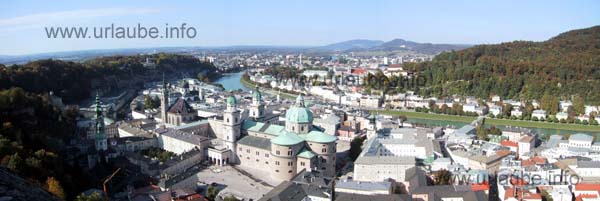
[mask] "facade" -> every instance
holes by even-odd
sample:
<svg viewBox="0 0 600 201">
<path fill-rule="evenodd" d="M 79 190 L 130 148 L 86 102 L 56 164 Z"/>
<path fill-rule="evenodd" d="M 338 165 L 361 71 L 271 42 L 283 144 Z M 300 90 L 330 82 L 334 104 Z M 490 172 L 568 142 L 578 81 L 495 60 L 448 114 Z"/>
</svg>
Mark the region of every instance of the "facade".
<svg viewBox="0 0 600 201">
<path fill-rule="evenodd" d="M 227 108 L 223 114 L 223 119 L 216 119 L 210 120 L 212 129 L 217 137 L 224 145 L 224 149 L 231 150 L 228 163 L 239 163 L 240 166 L 269 172 L 272 177 L 279 180 L 289 180 L 299 172 L 303 170 L 321 172 L 324 176 L 331 177 L 335 175 L 336 147 L 337 137 L 324 133 L 313 126 L 313 113 L 306 107 L 302 95 L 298 96 L 295 105 L 286 110 L 285 125 L 280 125 L 259 121 L 261 116 L 257 116 L 261 110 L 261 98 L 260 93 L 257 89 L 253 96 L 253 101 L 250 111 L 250 118 L 242 120 L 240 113 L 236 108 L 237 101 L 234 96 L 227 97 Z M 252 111 L 256 111 L 256 115 L 252 117 Z"/>
</svg>

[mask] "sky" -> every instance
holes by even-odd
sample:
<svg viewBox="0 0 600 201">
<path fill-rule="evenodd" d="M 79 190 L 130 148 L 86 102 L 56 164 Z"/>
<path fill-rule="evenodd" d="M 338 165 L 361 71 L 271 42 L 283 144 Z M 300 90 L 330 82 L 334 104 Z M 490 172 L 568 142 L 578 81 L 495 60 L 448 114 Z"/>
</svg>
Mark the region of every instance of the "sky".
<svg viewBox="0 0 600 201">
<path fill-rule="evenodd" d="M 3 1 L 0 6 L 0 55 L 17 55 L 78 50 L 194 46 L 208 47 L 242 45 L 317 46 L 354 39 L 389 40 L 397 38 L 419 42 L 462 44 L 489 44 L 519 40 L 543 41 L 565 31 L 600 25 L 600 1 L 509 0 L 495 1 L 435 1 L 431 0 L 411 1 L 388 1 L 382 0 L 362 1 L 346 0 L 319 1 L 315 0 L 291 1 L 266 0 L 262 1 L 227 0 L 213 1 L 132 1 L 115 0 L 93 1 L 20 1 Z M 156 27 L 163 30 L 167 23 L 170 27 L 184 23 L 196 30 L 196 38 L 144 39 L 78 39 L 48 38 L 44 27 L 105 27 L 110 26 L 135 27 L 138 23 L 145 27 Z"/>
</svg>

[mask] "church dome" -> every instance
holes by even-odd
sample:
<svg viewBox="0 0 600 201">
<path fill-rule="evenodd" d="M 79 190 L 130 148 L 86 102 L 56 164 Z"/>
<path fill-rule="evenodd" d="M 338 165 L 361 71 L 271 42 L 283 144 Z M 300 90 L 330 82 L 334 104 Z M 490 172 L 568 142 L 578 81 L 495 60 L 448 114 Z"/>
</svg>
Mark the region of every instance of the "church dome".
<svg viewBox="0 0 600 201">
<path fill-rule="evenodd" d="M 295 123 L 312 123 L 313 119 L 313 116 L 312 111 L 305 107 L 303 95 L 299 95 L 296 99 L 296 105 L 289 108 L 286 113 L 286 122 Z"/>
<path fill-rule="evenodd" d="M 271 139 L 271 143 L 284 146 L 289 146 L 298 144 L 305 141 L 304 140 L 304 139 L 293 133 L 283 131 L 276 137 Z"/>
<path fill-rule="evenodd" d="M 231 95 L 226 99 L 226 103 L 229 105 L 236 105 L 237 103 L 237 102 L 236 98 L 232 95 Z"/>
<path fill-rule="evenodd" d="M 313 117 L 312 110 L 311 112 L 308 108 L 302 107 L 292 107 L 286 111 L 286 120 L 287 122 L 296 123 L 310 123 L 313 121 Z"/>
</svg>

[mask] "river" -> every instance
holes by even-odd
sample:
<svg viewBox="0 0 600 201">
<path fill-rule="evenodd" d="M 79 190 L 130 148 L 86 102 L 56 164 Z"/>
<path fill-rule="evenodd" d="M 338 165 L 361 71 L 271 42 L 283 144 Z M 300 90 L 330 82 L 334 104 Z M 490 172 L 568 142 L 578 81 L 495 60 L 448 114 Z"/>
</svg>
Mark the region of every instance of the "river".
<svg viewBox="0 0 600 201">
<path fill-rule="evenodd" d="M 217 83 L 222 84 L 226 91 L 241 89 L 245 91 L 250 91 L 250 89 L 242 84 L 240 81 L 241 78 L 246 71 L 242 71 L 237 73 L 230 73 L 223 76 L 223 77 L 216 81 Z M 421 119 L 413 118 L 409 118 L 406 122 L 413 123 L 422 124 L 430 126 L 449 126 L 460 127 L 465 125 L 467 123 L 449 121 L 437 120 Z M 596 133 L 576 131 L 559 129 L 532 128 L 528 128 L 537 133 L 548 135 L 560 134 L 564 134 L 571 133 L 569 134 L 579 133 L 596 134 Z M 496 126 L 499 128 L 503 128 L 506 126 Z"/>
<path fill-rule="evenodd" d="M 230 73 L 226 74 L 215 82 L 218 83 L 222 85 L 227 91 L 234 90 L 242 89 L 244 91 L 249 91 L 250 89 L 243 85 L 240 81 L 241 78 L 245 72 L 246 71 L 243 71 L 235 73 Z"/>
</svg>

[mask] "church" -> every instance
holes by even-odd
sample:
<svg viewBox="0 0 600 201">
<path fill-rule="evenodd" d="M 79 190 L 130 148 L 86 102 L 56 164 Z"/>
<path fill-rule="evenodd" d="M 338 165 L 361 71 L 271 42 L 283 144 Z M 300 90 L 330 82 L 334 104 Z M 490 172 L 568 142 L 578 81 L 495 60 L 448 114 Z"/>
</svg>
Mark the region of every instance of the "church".
<svg viewBox="0 0 600 201">
<path fill-rule="evenodd" d="M 261 92 L 256 88 L 252 93 L 252 100 L 250 104 L 240 106 L 235 96 L 229 95 L 225 100 L 226 107 L 220 115 L 211 118 L 196 126 L 206 125 L 213 136 L 208 146 L 200 147 L 206 152 L 205 159 L 217 165 L 238 165 L 243 168 L 252 168 L 267 172 L 278 180 L 289 180 L 302 170 L 318 172 L 327 177 L 335 177 L 336 153 L 337 137 L 325 133 L 313 125 L 313 113 L 305 104 L 303 96 L 299 95 L 293 105 L 286 111 L 284 121 L 280 121 L 279 115 L 270 114 L 266 111 Z M 168 90 L 164 82 L 161 96 L 161 121 L 165 127 L 179 128 L 183 125 L 195 125 L 196 111 L 189 106 L 184 99 L 179 99 L 172 105 L 168 106 Z"/>
<path fill-rule="evenodd" d="M 228 151 L 227 162 L 245 167 L 268 171 L 276 180 L 289 180 L 299 172 L 303 170 L 319 172 L 328 177 L 335 177 L 336 151 L 337 137 L 324 133 L 313 126 L 313 115 L 310 109 L 306 107 L 303 97 L 299 95 L 294 104 L 286 112 L 284 125 L 279 125 L 275 122 L 261 121 L 266 116 L 259 89 L 253 91 L 252 102 L 248 109 L 249 117 L 245 119 L 241 118 L 237 105 L 237 99 L 233 96 L 229 96 L 226 101 L 227 107 L 222 118 L 216 118 L 209 120 L 211 127 L 219 140 L 223 142 L 224 148 Z"/>
</svg>

